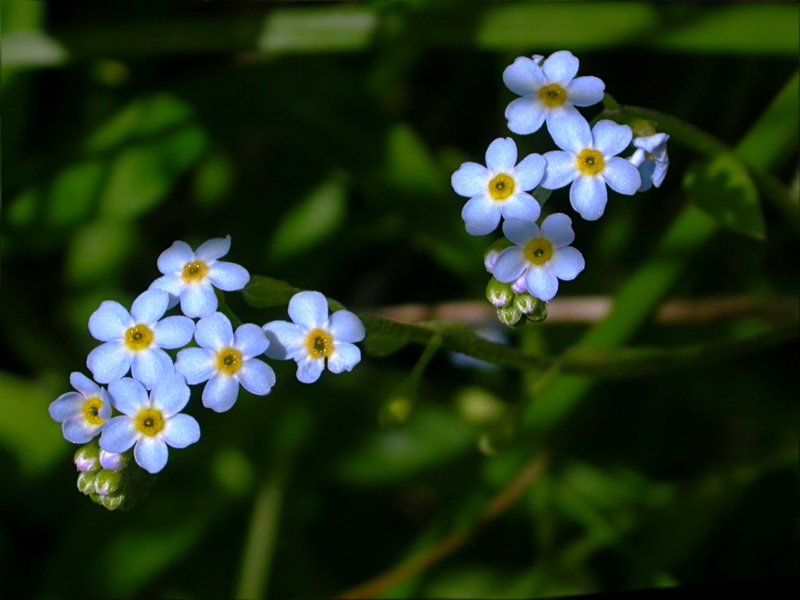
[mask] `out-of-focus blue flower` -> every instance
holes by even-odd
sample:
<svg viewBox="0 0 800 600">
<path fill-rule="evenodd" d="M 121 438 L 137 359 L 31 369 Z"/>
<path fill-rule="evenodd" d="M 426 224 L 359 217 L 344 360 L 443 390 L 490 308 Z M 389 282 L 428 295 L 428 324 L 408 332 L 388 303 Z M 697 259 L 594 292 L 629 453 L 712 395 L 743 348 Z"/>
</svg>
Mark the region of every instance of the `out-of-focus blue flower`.
<svg viewBox="0 0 800 600">
<path fill-rule="evenodd" d="M 451 183 L 454 190 L 460 195 L 471 198 L 463 207 L 462 214 L 468 233 L 475 236 L 488 234 L 495 230 L 502 218 L 516 218 L 532 221 L 538 219 L 540 212 L 540 205 L 533 196 L 527 193 L 539 184 L 544 174 L 545 166 L 545 159 L 540 154 L 530 154 L 517 165 L 517 146 L 511 138 L 498 138 L 491 143 L 486 152 L 486 167 L 473 162 L 464 163 L 452 176 Z"/>
<path fill-rule="evenodd" d="M 270 366 L 255 357 L 263 354 L 269 344 L 262 328 L 253 324 L 243 324 L 234 332 L 229 319 L 218 312 L 199 321 L 195 333 L 195 340 L 200 347 L 181 350 L 178 355 L 175 367 L 177 372 L 183 374 L 190 385 L 208 381 L 202 395 L 203 405 L 217 412 L 224 412 L 232 407 L 238 396 L 239 384 L 254 395 L 267 395 L 276 381 L 274 372 Z"/>
<path fill-rule="evenodd" d="M 122 453 L 134 446 L 134 458 L 138 465 L 150 473 L 160 472 L 168 461 L 168 446 L 183 448 L 199 440 L 200 430 L 197 421 L 191 416 L 180 413 L 189 400 L 190 392 L 182 374 L 172 373 L 162 376 L 149 395 L 141 383 L 131 378 L 118 379 L 109 384 L 109 392 L 113 399 L 115 408 L 124 414 L 111 419 L 105 426 L 99 442 L 102 449 L 112 453 Z"/>
<path fill-rule="evenodd" d="M 99 433 L 107 420 L 111 418 L 111 401 L 106 390 L 79 372 L 73 372 L 70 376 L 70 383 L 76 391 L 64 393 L 49 405 L 49 415 L 56 421 L 62 423 L 62 431 L 65 439 L 73 443 L 80 444 L 86 444 Z"/>
<path fill-rule="evenodd" d="M 169 302 L 168 294 L 160 290 L 147 290 L 134 301 L 130 313 L 118 303 L 113 301 L 104 301 L 89 319 L 89 330 L 93 337 L 105 343 L 92 350 L 87 358 L 87 365 L 96 380 L 101 383 L 109 383 L 124 376 L 131 370 L 133 377 L 151 389 L 161 376 L 174 371 L 172 360 L 162 348 L 172 349 L 184 346 L 191 340 L 195 327 L 193 320 L 183 316 L 173 316 L 162 319 Z"/>
<path fill-rule="evenodd" d="M 304 291 L 294 295 L 288 304 L 288 313 L 293 322 L 275 321 L 266 324 L 262 327 L 269 341 L 269 346 L 265 352 L 268 357 L 283 360 L 291 359 L 297 361 L 297 379 L 304 383 L 312 383 L 318 379 L 325 367 L 326 361 L 328 370 L 335 373 L 352 370 L 361 358 L 360 349 L 354 344 L 363 340 L 365 336 L 365 330 L 362 322 L 354 313 L 344 310 L 336 311 L 329 319 L 327 300 L 323 294 L 313 291 Z"/>
<path fill-rule="evenodd" d="M 150 289 L 162 289 L 171 295 L 170 307 L 175 305 L 179 299 L 182 311 L 187 317 L 200 318 L 209 316 L 216 311 L 218 303 L 213 287 L 226 291 L 241 290 L 248 282 L 250 277 L 248 271 L 239 265 L 217 260 L 228 253 L 231 243 L 231 237 L 207 240 L 194 251 L 184 241 L 177 241 L 160 255 L 157 262 L 158 268 L 163 275 L 150 285 Z"/>
<path fill-rule="evenodd" d="M 498 281 L 508 283 L 524 281 L 526 292 L 541 300 L 550 301 L 558 292 L 558 280 L 572 280 L 585 268 L 585 261 L 581 253 L 570 245 L 574 239 L 574 233 L 571 226 L 571 219 L 563 213 L 556 213 L 545 218 L 540 229 L 537 224 L 515 219 L 508 219 L 503 226 L 504 235 L 516 245 L 502 251 L 495 264 L 493 274 Z"/>
<path fill-rule="evenodd" d="M 574 106 L 592 106 L 603 99 L 605 86 L 601 80 L 592 76 L 575 77 L 579 67 L 579 60 L 568 51 L 559 51 L 552 54 L 542 62 L 542 56 L 536 54 L 531 58 L 519 57 L 503 72 L 503 81 L 510 90 L 521 97 L 514 100 L 507 106 L 505 113 L 510 131 L 519 134 L 529 134 L 538 130 L 546 120 L 550 135 L 574 118 L 583 118 Z"/>
<path fill-rule="evenodd" d="M 596 220 L 603 214 L 607 201 L 607 185 L 619 193 L 632 195 L 640 188 L 641 180 L 638 169 L 627 160 L 616 156 L 630 144 L 632 137 L 631 127 L 603 119 L 591 129 L 584 117 L 572 120 L 553 132 L 553 140 L 563 150 L 547 152 L 544 156 L 547 161 L 547 168 L 542 187 L 550 189 L 561 188 L 571 183 L 570 198 L 572 207 L 586 220 Z"/>
</svg>

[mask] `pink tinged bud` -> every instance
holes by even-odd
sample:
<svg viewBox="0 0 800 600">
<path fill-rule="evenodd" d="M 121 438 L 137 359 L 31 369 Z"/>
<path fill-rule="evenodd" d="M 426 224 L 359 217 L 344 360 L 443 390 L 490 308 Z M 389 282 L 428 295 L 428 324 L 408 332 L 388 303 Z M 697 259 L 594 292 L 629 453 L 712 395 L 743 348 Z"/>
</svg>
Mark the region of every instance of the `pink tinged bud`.
<svg viewBox="0 0 800 600">
<path fill-rule="evenodd" d="M 515 293 L 520 294 L 527 293 L 527 289 L 525 281 L 525 272 L 523 275 L 513 282 L 510 287 Z"/>
<path fill-rule="evenodd" d="M 112 453 L 101 449 L 99 457 L 99 462 L 103 469 L 116 472 L 121 470 L 129 463 L 130 459 L 129 455 L 123 454 Z"/>
</svg>

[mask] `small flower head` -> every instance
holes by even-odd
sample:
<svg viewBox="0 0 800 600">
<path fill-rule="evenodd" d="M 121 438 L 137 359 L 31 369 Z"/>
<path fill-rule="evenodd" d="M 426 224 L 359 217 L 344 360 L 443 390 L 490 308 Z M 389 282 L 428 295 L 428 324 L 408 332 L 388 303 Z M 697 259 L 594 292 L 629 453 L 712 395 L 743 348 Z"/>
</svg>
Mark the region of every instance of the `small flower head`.
<svg viewBox="0 0 800 600">
<path fill-rule="evenodd" d="M 575 78 L 579 67 L 579 60 L 568 51 L 559 51 L 552 54 L 544 61 L 540 55 L 535 55 L 531 58 L 520 57 L 503 72 L 503 81 L 510 90 L 521 97 L 511 102 L 506 109 L 505 113 L 510 131 L 519 134 L 529 134 L 538 130 L 545 121 L 551 135 L 565 123 L 575 118 L 582 118 L 575 107 L 591 106 L 602 100 L 605 87 L 603 82 L 596 77 L 586 76 Z"/>
<path fill-rule="evenodd" d="M 174 371 L 172 360 L 162 348 L 170 349 L 184 346 L 191 340 L 195 326 L 192 320 L 183 316 L 173 316 L 162 319 L 169 302 L 169 295 L 161 290 L 147 290 L 134 301 L 130 313 L 118 303 L 113 301 L 104 301 L 89 319 L 89 329 L 92 336 L 105 343 L 92 350 L 87 358 L 87 365 L 96 380 L 101 383 L 109 383 L 124 376 L 131 370 L 134 378 L 143 383 L 150 390 L 162 375 Z"/>
<path fill-rule="evenodd" d="M 111 416 L 111 401 L 106 390 L 79 372 L 73 372 L 70 376 L 70 383 L 77 392 L 68 392 L 60 396 L 49 405 L 49 414 L 54 420 L 62 423 L 62 431 L 66 440 L 78 444 L 86 444 L 100 432 L 106 422 Z"/>
<path fill-rule="evenodd" d="M 516 245 L 502 251 L 494 267 L 494 277 L 499 281 L 507 283 L 515 282 L 520 280 L 524 282 L 527 293 L 543 301 L 549 301 L 556 295 L 558 288 L 558 280 L 573 280 L 584 268 L 585 262 L 581 253 L 570 245 L 574 239 L 574 233 L 571 226 L 571 219 L 563 213 L 556 213 L 545 218 L 540 228 L 534 223 L 513 219 L 507 220 L 503 227 L 504 235 Z"/>
<path fill-rule="evenodd" d="M 641 181 L 638 169 L 628 161 L 616 156 L 630 144 L 632 137 L 631 128 L 606 119 L 599 122 L 590 130 L 588 122 L 582 117 L 553 132 L 553 139 L 562 150 L 547 152 L 544 156 L 547 161 L 547 171 L 541 186 L 550 189 L 557 189 L 572 183 L 570 190 L 571 206 L 586 220 L 596 220 L 603 214 L 607 200 L 607 185 L 616 192 L 631 195 L 639 189 Z"/>
<path fill-rule="evenodd" d="M 669 162 L 666 145 L 670 135 L 664 133 L 657 133 L 647 136 L 634 138 L 632 143 L 637 149 L 628 160 L 639 169 L 641 184 L 637 191 L 647 191 L 653 186 L 658 187 L 662 184 L 668 170 Z"/>
<path fill-rule="evenodd" d="M 263 328 L 269 341 L 269 346 L 265 352 L 268 357 L 282 360 L 291 359 L 297 361 L 297 379 L 304 383 L 312 383 L 318 379 L 326 365 L 331 372 L 338 373 L 351 370 L 361 360 L 361 353 L 355 343 L 363 340 L 365 336 L 365 329 L 360 319 L 350 311 L 339 310 L 329 317 L 327 300 L 320 292 L 306 291 L 295 294 L 289 302 L 288 312 L 293 322 L 275 321 L 266 324 Z"/>
<path fill-rule="evenodd" d="M 242 324 L 234 333 L 230 320 L 218 312 L 199 321 L 195 333 L 195 340 L 200 347 L 181 350 L 175 364 L 176 371 L 184 375 L 190 385 L 208 381 L 202 395 L 203 405 L 218 412 L 224 412 L 232 407 L 238 396 L 239 384 L 254 395 L 267 395 L 276 381 L 274 372 L 270 366 L 255 357 L 263 354 L 269 344 L 261 328 L 253 324 Z"/>
<path fill-rule="evenodd" d="M 109 384 L 109 391 L 114 400 L 114 406 L 124 415 L 115 417 L 106 424 L 100 439 L 100 447 L 107 452 L 120 454 L 134 447 L 134 458 L 137 464 L 150 473 L 161 472 L 168 459 L 168 446 L 183 448 L 198 441 L 200 434 L 199 425 L 193 417 L 180 413 L 189 400 L 190 392 L 182 374 L 173 373 L 162 376 L 149 395 L 140 382 L 130 378 L 117 379 Z"/>
<path fill-rule="evenodd" d="M 177 241 L 160 255 L 157 262 L 158 268 L 163 275 L 150 285 L 150 289 L 161 289 L 171 294 L 171 305 L 176 304 L 179 298 L 182 312 L 188 317 L 194 318 L 211 316 L 216 310 L 218 303 L 213 287 L 226 291 L 242 290 L 249 280 L 249 273 L 241 265 L 217 260 L 227 254 L 230 248 L 231 239 L 228 235 L 226 238 L 215 238 L 207 241 L 193 251 L 189 245 L 182 241 Z"/>
<path fill-rule="evenodd" d="M 486 153 L 486 167 L 472 162 L 464 163 L 453 175 L 451 179 L 452 186 L 457 194 L 471 198 L 464 206 L 462 214 L 468 233 L 475 236 L 489 234 L 498 226 L 501 217 L 535 221 L 540 215 L 540 205 L 533 196 L 527 193 L 538 185 L 544 175 L 545 161 L 541 155 L 531 153 L 517 165 L 517 146 L 511 138 L 498 138 L 491 143 Z"/>
</svg>

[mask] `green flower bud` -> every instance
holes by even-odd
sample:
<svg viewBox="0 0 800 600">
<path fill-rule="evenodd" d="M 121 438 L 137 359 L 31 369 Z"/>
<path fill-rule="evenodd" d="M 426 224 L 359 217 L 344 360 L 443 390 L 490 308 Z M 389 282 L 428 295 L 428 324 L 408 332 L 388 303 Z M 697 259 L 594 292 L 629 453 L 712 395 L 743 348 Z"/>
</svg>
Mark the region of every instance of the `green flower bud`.
<svg viewBox="0 0 800 600">
<path fill-rule="evenodd" d="M 492 305 L 499 309 L 508 306 L 512 301 L 514 297 L 514 293 L 509 284 L 499 282 L 499 281 L 492 277 L 489 282 L 486 289 L 486 297 Z"/>
<path fill-rule="evenodd" d="M 523 314 L 527 315 L 533 312 L 541 301 L 528 293 L 524 293 L 515 295 L 513 306 L 519 309 Z"/>
<path fill-rule="evenodd" d="M 111 471 L 103 469 L 97 473 L 95 480 L 95 490 L 97 495 L 104 496 L 108 496 L 119 490 L 123 483 L 123 475 L 121 471 Z"/>
<path fill-rule="evenodd" d="M 118 510 L 116 509 L 126 510 L 125 504 L 126 500 L 126 496 L 121 494 L 119 495 L 109 495 L 103 496 L 97 495 L 97 502 L 109 510 Z"/>
<path fill-rule="evenodd" d="M 510 327 L 524 324 L 524 321 L 520 322 L 523 316 L 520 310 L 514 306 L 509 306 L 496 309 L 499 321 Z"/>
<path fill-rule="evenodd" d="M 656 123 L 644 119 L 640 119 L 635 121 L 630 125 L 633 133 L 633 137 L 648 137 L 656 133 Z"/>
<path fill-rule="evenodd" d="M 504 237 L 495 241 L 488 247 L 484 253 L 484 264 L 487 271 L 491 273 L 498 256 L 505 249 L 513 245 L 509 240 Z"/>
<path fill-rule="evenodd" d="M 98 444 L 95 440 L 79 448 L 74 455 L 74 462 L 78 470 L 84 473 L 94 473 L 100 470 L 101 466 L 99 462 L 99 457 L 100 449 Z"/>
<path fill-rule="evenodd" d="M 534 323 L 538 323 L 543 321 L 547 318 L 548 312 L 548 302 L 537 299 L 535 299 L 537 302 L 531 312 L 525 315 L 528 322 Z"/>
<path fill-rule="evenodd" d="M 97 473 L 95 471 L 94 473 L 80 472 L 77 481 L 77 486 L 79 490 L 83 493 L 87 495 L 95 493 L 95 481 Z"/>
<path fill-rule="evenodd" d="M 382 405 L 379 411 L 378 420 L 381 427 L 390 428 L 399 427 L 405 424 L 413 409 L 413 403 L 409 398 L 402 396 L 395 396 Z"/>
</svg>

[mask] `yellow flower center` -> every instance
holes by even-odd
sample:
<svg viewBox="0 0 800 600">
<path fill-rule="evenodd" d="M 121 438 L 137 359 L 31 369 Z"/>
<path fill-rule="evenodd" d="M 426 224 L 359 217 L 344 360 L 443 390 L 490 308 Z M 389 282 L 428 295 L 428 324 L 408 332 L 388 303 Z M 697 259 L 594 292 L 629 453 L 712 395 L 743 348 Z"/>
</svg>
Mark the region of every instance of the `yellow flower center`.
<svg viewBox="0 0 800 600">
<path fill-rule="evenodd" d="M 164 426 L 164 422 L 163 417 L 160 411 L 156 409 L 143 409 L 138 413 L 136 420 L 136 428 L 141 432 L 149 436 L 153 436 L 160 432 Z"/>
<path fill-rule="evenodd" d="M 488 189 L 491 196 L 494 200 L 504 200 L 514 193 L 515 183 L 514 178 L 502 173 L 496 176 L 489 182 Z"/>
<path fill-rule="evenodd" d="M 595 175 L 604 169 L 604 165 L 603 156 L 598 150 L 584 149 L 579 153 L 576 161 L 578 169 L 587 175 Z"/>
<path fill-rule="evenodd" d="M 99 411 L 103 404 L 102 400 L 97 397 L 91 397 L 86 400 L 83 406 L 83 412 L 87 422 L 93 425 L 101 425 L 106 421 L 99 416 Z"/>
<path fill-rule="evenodd" d="M 645 155 L 646 160 L 656 160 L 654 155 L 649 152 L 647 152 L 646 150 Z"/>
<path fill-rule="evenodd" d="M 137 325 L 128 329 L 125 335 L 125 344 L 130 350 L 139 351 L 149 348 L 153 341 L 153 333 L 149 328 L 142 324 Z"/>
<path fill-rule="evenodd" d="M 552 84 L 550 85 L 544 86 L 538 91 L 539 98 L 546 106 L 553 107 L 559 106 L 567 100 L 567 92 L 557 84 Z"/>
<path fill-rule="evenodd" d="M 553 250 L 552 245 L 549 241 L 543 238 L 533 238 L 527 245 L 524 251 L 524 255 L 528 261 L 536 265 L 541 265 L 547 262 L 551 259 Z"/>
<path fill-rule="evenodd" d="M 329 357 L 333 352 L 334 348 L 332 336 L 326 331 L 319 329 L 315 329 L 308 334 L 305 341 L 306 348 L 310 356 L 314 358 Z"/>
<path fill-rule="evenodd" d="M 204 280 L 208 272 L 208 267 L 203 261 L 196 261 L 194 262 L 186 263 L 183 269 L 181 277 L 184 283 L 189 284 L 199 283 Z"/>
<path fill-rule="evenodd" d="M 238 371 L 242 366 L 242 359 L 241 354 L 238 350 L 231 348 L 223 348 L 217 353 L 216 362 L 216 366 L 218 370 L 227 375 L 232 375 Z"/>
</svg>

